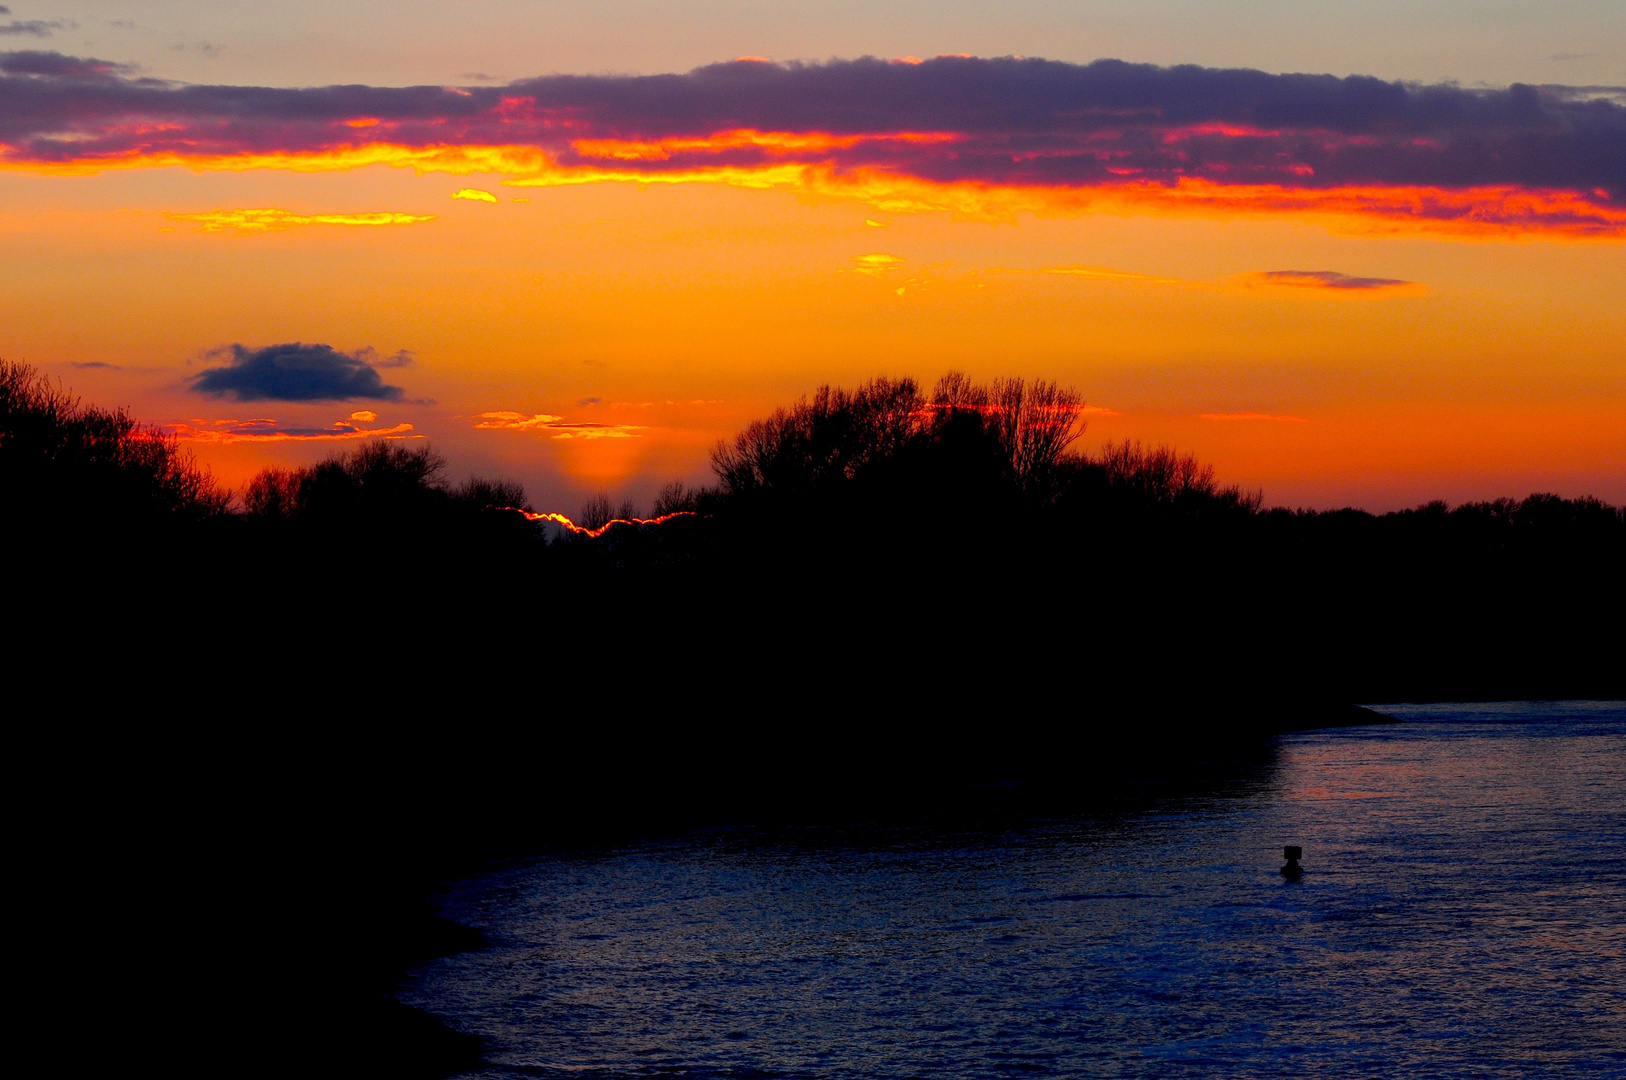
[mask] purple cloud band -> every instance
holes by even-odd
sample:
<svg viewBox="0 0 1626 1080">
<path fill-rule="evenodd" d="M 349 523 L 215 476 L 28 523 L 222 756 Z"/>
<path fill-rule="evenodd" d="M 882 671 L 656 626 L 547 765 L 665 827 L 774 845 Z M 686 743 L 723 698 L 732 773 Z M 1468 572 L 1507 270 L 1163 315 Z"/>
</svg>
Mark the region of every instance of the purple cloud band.
<svg viewBox="0 0 1626 1080">
<path fill-rule="evenodd" d="M 1101 61 L 1080 65 L 1033 59 L 942 57 L 916 64 L 864 59 L 814 64 L 735 62 L 659 76 L 550 76 L 501 86 L 276 88 L 185 84 L 142 78 L 118 64 L 35 51 L 0 53 L 0 159 L 13 165 L 83 162 L 151 154 L 316 153 L 371 143 L 537 147 L 561 165 L 603 164 L 603 155 L 577 151 L 578 140 L 654 141 L 740 130 L 876 137 L 819 149 L 814 157 L 838 169 L 871 168 L 931 181 L 1074 187 L 1140 181 L 1169 184 L 1183 179 L 1307 188 L 1359 186 L 1461 188 L 1498 185 L 1575 192 L 1601 206 L 1626 207 L 1626 110 L 1607 89 L 1514 86 L 1493 91 L 1326 76 Z M 748 167 L 786 160 L 782 147 L 743 145 L 706 151 L 706 164 Z M 692 168 L 693 151 L 636 162 L 643 172 Z M 900 132 L 945 133 L 936 143 L 884 138 Z"/>
</svg>

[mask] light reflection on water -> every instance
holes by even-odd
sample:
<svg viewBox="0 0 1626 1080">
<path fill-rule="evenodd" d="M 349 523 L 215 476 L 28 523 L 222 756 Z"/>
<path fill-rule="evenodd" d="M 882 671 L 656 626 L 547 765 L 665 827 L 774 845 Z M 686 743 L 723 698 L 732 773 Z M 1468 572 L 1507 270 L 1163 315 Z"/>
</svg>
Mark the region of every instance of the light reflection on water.
<svg viewBox="0 0 1626 1080">
<path fill-rule="evenodd" d="M 1131 809 L 978 834 L 890 830 L 761 834 L 737 829 L 591 858 L 547 858 L 472 881 L 445 899 L 446 915 L 484 930 L 493 947 L 426 965 L 402 997 L 487 1040 L 490 1078 L 557 1074 L 854 1078 L 929 1076 L 1340 1076 L 1415 1073 L 1432 1077 L 1626 1075 L 1626 705 L 1383 706 L 1406 724 L 1282 736 L 1273 766 L 1204 792 L 1169 795 Z M 1304 846 L 1305 879 L 1289 884 L 1277 872 L 1284 842 Z"/>
</svg>

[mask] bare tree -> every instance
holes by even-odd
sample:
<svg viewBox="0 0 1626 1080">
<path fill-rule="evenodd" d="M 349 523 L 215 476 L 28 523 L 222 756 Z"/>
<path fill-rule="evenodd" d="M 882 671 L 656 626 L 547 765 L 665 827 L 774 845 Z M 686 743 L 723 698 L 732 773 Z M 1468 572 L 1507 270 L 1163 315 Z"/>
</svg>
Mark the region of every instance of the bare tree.
<svg viewBox="0 0 1626 1080">
<path fill-rule="evenodd" d="M 651 514 L 657 518 L 676 513 L 692 513 L 698 510 L 704 489 L 687 485 L 682 481 L 672 481 L 662 486 L 656 497 Z"/>
<path fill-rule="evenodd" d="M 817 487 L 834 480 L 851 479 L 870 464 L 900 452 L 917 433 L 925 403 L 914 380 L 878 378 L 851 391 L 825 385 L 789 409 L 780 409 L 767 419 L 753 422 L 731 442 L 720 441 L 712 455 L 713 467 L 726 494 L 739 494 L 761 489 L 793 490 Z"/>
<path fill-rule="evenodd" d="M 245 510 L 251 517 L 268 519 L 287 518 L 297 513 L 302 471 L 277 468 L 267 468 L 255 475 L 241 495 Z"/>
<path fill-rule="evenodd" d="M 986 430 L 995 437 L 1020 487 L 1032 491 L 1045 485 L 1065 458 L 1068 448 L 1083 432 L 1083 398 L 1076 390 L 1041 380 L 1030 382 L 1020 378 L 996 379 L 990 384 L 977 384 L 962 372 L 952 371 L 942 376 L 933 392 L 931 405 L 940 418 L 953 419 L 956 414 L 970 412 L 979 415 Z"/>
<path fill-rule="evenodd" d="M 582 528 L 592 530 L 602 528 L 616 516 L 614 509 L 607 494 L 601 493 L 592 497 L 584 503 L 580 512 L 580 519 L 575 523 Z"/>
</svg>

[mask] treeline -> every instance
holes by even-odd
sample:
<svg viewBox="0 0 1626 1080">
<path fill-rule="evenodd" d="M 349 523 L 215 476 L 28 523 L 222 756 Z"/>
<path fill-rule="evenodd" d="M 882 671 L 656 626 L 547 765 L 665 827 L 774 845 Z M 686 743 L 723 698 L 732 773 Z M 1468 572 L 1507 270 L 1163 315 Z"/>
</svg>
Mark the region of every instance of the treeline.
<svg viewBox="0 0 1626 1080">
<path fill-rule="evenodd" d="M 1000 668 L 1046 666 L 1056 678 L 1092 681 L 1099 692 L 1203 695 L 1232 679 L 1263 687 L 1307 688 L 1345 700 L 1607 692 L 1620 681 L 1608 651 L 1619 645 L 1626 525 L 1622 510 L 1595 499 L 1541 495 L 1381 514 L 1270 509 L 1189 455 L 1128 441 L 1081 452 L 1082 400 L 1074 390 L 1038 380 L 975 381 L 953 372 L 926 394 L 912 379 L 876 379 L 852 389 L 829 387 L 751 424 L 714 450 L 712 485 L 668 485 L 649 512 L 664 524 L 612 524 L 598 537 L 548 530 L 516 511 L 531 508 L 519 484 L 486 478 L 451 484 L 443 460 L 430 446 L 377 440 L 309 467 L 264 470 L 240 493 L 223 492 L 175 441 L 117 411 L 83 405 L 22 364 L 0 366 L 0 474 L 10 542 L 115 596 L 144 587 L 140 602 L 213 604 L 222 591 L 264 598 L 258 625 L 298 628 L 300 606 L 359 591 L 399 597 L 431 634 L 461 624 L 505 655 L 544 642 L 547 656 L 585 656 L 580 671 L 599 673 L 618 649 L 628 665 L 700 670 L 722 662 L 756 674 L 838 663 L 844 654 L 887 659 L 891 694 L 905 697 L 922 666 L 947 665 L 961 681 L 997 682 Z M 592 530 L 640 513 L 600 497 L 582 509 L 577 523 Z"/>
</svg>

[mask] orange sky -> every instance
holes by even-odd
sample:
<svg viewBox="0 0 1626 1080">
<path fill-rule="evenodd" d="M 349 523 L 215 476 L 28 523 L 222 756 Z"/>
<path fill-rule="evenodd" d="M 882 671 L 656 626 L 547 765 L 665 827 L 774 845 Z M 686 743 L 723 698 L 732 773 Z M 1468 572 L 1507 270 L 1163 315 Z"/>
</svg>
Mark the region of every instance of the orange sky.
<svg viewBox="0 0 1626 1080">
<path fill-rule="evenodd" d="M 1214 462 L 1223 480 L 1262 490 L 1267 504 L 1392 508 L 1437 497 L 1458 500 L 1550 490 L 1626 503 L 1626 256 L 1618 233 L 1580 238 L 1563 231 L 1418 227 L 1306 205 L 1261 209 L 1229 190 L 1223 200 L 1131 196 L 1061 198 L 979 189 L 976 206 L 953 198 L 887 198 L 834 183 L 762 182 L 720 174 L 681 184 L 616 181 L 514 185 L 515 172 L 417 171 L 377 164 L 314 172 L 267 166 L 217 172 L 162 165 L 91 172 L 0 170 L 0 355 L 37 364 L 86 397 L 195 436 L 194 449 L 227 483 L 239 484 L 264 464 L 315 460 L 369 431 L 429 439 L 450 457 L 454 474 L 497 473 L 521 478 L 539 508 L 570 511 L 598 490 L 644 503 L 665 479 L 704 480 L 708 448 L 752 418 L 825 382 L 911 374 L 929 384 L 947 369 L 1053 378 L 1079 387 L 1093 407 L 1086 444 L 1127 437 L 1174 444 Z M 240 402 L 200 395 L 191 383 L 232 342 L 255 348 L 285 341 L 411 354 L 411 364 L 379 370 L 402 400 Z M 648 143 L 588 149 L 636 162 L 675 150 Z M 220 431 L 326 431 L 326 438 L 222 438 Z"/>
</svg>

